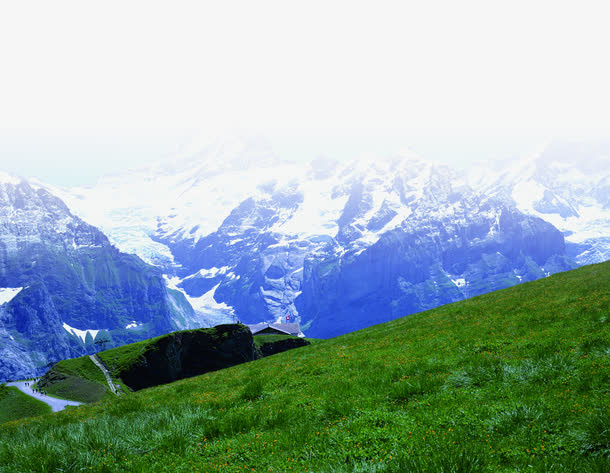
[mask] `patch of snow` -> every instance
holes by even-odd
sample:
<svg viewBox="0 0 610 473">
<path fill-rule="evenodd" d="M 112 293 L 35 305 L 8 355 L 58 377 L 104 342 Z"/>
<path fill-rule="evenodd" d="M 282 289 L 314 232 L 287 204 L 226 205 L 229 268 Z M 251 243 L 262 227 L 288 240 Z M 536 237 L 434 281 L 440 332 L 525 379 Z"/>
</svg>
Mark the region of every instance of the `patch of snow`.
<svg viewBox="0 0 610 473">
<path fill-rule="evenodd" d="M 287 248 L 290 246 L 290 242 L 291 240 L 284 238 L 283 238 L 277 243 L 275 243 L 267 247 L 268 249 L 275 248 Z"/>
<path fill-rule="evenodd" d="M 513 187 L 512 196 L 513 199 L 516 203 L 519 209 L 526 212 L 531 213 L 535 212 L 532 205 L 543 198 L 546 188 L 540 184 L 532 180 L 527 181 L 522 181 L 518 183 Z"/>
<path fill-rule="evenodd" d="M 89 329 L 81 330 L 74 328 L 70 326 L 64 322 L 63 327 L 67 332 L 81 339 L 84 344 L 88 332 L 94 340 L 101 329 Z"/>
<path fill-rule="evenodd" d="M 452 282 L 459 288 L 466 286 L 466 280 L 463 278 L 459 278 L 457 279 L 451 279 Z"/>
<path fill-rule="evenodd" d="M 0 305 L 10 302 L 23 288 L 21 287 L 18 287 L 14 288 L 0 288 Z"/>
<path fill-rule="evenodd" d="M 186 298 L 194 309 L 199 311 L 214 310 L 229 311 L 233 314 L 233 308 L 225 303 L 219 303 L 215 300 L 214 296 L 217 289 L 220 285 L 219 283 L 206 293 L 199 297 L 193 297 L 189 296 L 185 293 Z"/>
<path fill-rule="evenodd" d="M 184 292 L 179 288 L 177 287 L 181 280 L 179 277 L 175 276 L 170 277 L 166 274 L 163 275 L 163 276 L 166 282 L 167 287 L 171 289 L 178 290 Z"/>
<path fill-rule="evenodd" d="M 102 248 L 102 245 L 97 245 L 93 244 L 87 245 L 77 245 L 73 239 L 72 244 L 73 249 L 92 248 Z"/>
<path fill-rule="evenodd" d="M 577 209 L 580 217 L 572 216 L 564 218 L 557 214 L 543 214 L 527 208 L 519 208 L 525 212 L 537 216 L 550 223 L 562 232 L 571 232 L 566 238 L 566 241 L 573 243 L 582 243 L 589 239 L 605 237 L 610 236 L 610 209 L 604 209 L 600 204 L 591 202 L 590 205 L 579 205 Z"/>
<path fill-rule="evenodd" d="M 214 267 L 207 269 L 199 269 L 201 270 L 197 273 L 204 278 L 213 278 L 219 275 L 225 275 L 231 268 L 228 266 L 224 266 L 220 268 Z"/>
<path fill-rule="evenodd" d="M 333 196 L 333 191 L 339 181 L 335 176 L 322 180 L 309 180 L 301 183 L 299 189 L 303 195 L 303 201 L 292 215 L 284 219 L 280 219 L 271 229 L 272 232 L 288 235 L 294 235 L 304 238 L 321 235 L 335 237 L 339 229 L 337 223 L 348 199 L 348 194 Z"/>
<path fill-rule="evenodd" d="M 143 324 L 139 324 L 135 321 L 133 321 L 124 328 L 127 329 L 137 328 L 137 327 L 142 325 Z"/>
<path fill-rule="evenodd" d="M 217 289 L 220 285 L 219 283 L 206 293 L 199 297 L 192 297 L 187 294 L 186 291 L 178 286 L 181 281 L 181 279 L 177 277 L 171 277 L 163 275 L 168 287 L 182 292 L 185 297 L 195 311 L 205 313 L 207 314 L 211 312 L 220 312 L 227 316 L 234 316 L 234 308 L 224 303 L 219 303 L 215 300 L 214 296 Z M 235 279 L 239 279 L 238 275 Z"/>
</svg>

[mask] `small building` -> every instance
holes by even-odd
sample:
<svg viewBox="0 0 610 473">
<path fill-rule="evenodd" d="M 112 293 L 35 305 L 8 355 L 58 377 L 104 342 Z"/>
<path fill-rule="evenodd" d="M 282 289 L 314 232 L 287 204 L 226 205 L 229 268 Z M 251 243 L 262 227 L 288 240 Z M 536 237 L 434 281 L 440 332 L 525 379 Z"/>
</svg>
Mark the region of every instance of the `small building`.
<svg viewBox="0 0 610 473">
<path fill-rule="evenodd" d="M 301 332 L 299 323 L 258 323 L 260 324 L 247 325 L 251 331 L 253 335 L 272 334 L 289 335 L 301 337 L 306 336 Z"/>
</svg>

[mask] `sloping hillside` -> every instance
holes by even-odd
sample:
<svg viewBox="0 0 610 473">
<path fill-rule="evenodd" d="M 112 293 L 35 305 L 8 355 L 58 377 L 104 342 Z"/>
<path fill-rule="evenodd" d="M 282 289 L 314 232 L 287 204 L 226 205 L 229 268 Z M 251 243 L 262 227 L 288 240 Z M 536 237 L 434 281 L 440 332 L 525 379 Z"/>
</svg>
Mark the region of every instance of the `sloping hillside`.
<svg viewBox="0 0 610 473">
<path fill-rule="evenodd" d="M 516 472 L 608 471 L 610 447 L 610 417 L 608 413 L 610 384 L 610 262 L 571 271 L 411 316 L 275 356 L 53 415 L 2 425 L 0 435 L 0 471 L 147 471 L 370 472 Z"/>
<path fill-rule="evenodd" d="M 114 384 L 119 387 L 119 395 L 133 391 L 159 385 L 221 369 L 295 348 L 309 345 L 310 341 L 302 338 L 280 335 L 262 335 L 254 337 L 246 326 L 234 324 L 226 324 L 210 328 L 179 331 L 100 352 L 96 356 L 99 362 L 108 370 Z M 83 402 L 94 402 L 113 395 L 105 375 L 89 356 L 59 361 L 40 380 L 37 385 L 47 392 L 65 399 Z"/>
<path fill-rule="evenodd" d="M 0 387 L 0 423 L 2 423 L 30 416 L 38 416 L 52 412 L 50 407 L 46 404 L 23 393 L 17 387 L 2 385 Z"/>
</svg>

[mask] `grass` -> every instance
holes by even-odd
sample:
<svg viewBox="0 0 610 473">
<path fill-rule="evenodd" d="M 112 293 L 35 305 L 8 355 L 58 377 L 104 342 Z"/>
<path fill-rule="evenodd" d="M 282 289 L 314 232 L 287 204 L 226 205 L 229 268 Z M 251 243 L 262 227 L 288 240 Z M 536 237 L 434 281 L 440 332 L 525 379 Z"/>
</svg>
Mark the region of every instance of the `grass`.
<svg viewBox="0 0 610 473">
<path fill-rule="evenodd" d="M 37 383 L 39 388 L 51 395 L 59 398 L 82 402 L 86 403 L 95 402 L 105 398 L 113 396 L 109 388 L 106 380 L 102 372 L 87 355 L 79 358 L 64 360 L 59 362 L 50 369 L 41 380 Z"/>
<path fill-rule="evenodd" d="M 609 410 L 610 404 L 610 263 L 589 266 L 439 308 L 245 364 L 47 416 L 10 423 L 0 426 L 0 472 L 62 471 L 135 472 L 313 472 L 317 473 L 482 472 L 610 472 Z"/>
<path fill-rule="evenodd" d="M 51 407 L 45 403 L 34 398 L 22 392 L 17 388 L 12 386 L 0 385 L 0 424 L 3 423 L 27 417 L 32 417 L 50 413 L 52 412 Z"/>
</svg>

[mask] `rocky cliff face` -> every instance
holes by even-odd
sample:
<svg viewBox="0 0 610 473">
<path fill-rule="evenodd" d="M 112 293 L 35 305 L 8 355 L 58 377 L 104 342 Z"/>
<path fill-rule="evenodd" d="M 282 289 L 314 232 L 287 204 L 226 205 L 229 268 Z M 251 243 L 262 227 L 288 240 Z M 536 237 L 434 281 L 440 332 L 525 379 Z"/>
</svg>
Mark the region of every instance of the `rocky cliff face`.
<svg viewBox="0 0 610 473">
<path fill-rule="evenodd" d="M 566 240 L 566 253 L 579 264 L 589 264 L 609 260 L 610 254 L 610 144 L 601 142 L 577 142 L 555 141 L 543 148 L 537 154 L 490 172 L 488 165 L 475 169 L 473 174 L 479 176 L 472 182 L 487 194 L 511 202 L 524 213 L 536 216 L 550 223 L 562 232 Z"/>
<path fill-rule="evenodd" d="M 203 374 L 311 344 L 307 339 L 287 336 L 257 336 L 255 341 L 249 329 L 243 325 L 235 324 L 227 324 L 214 327 L 175 332 L 152 339 L 101 352 L 97 355 L 115 378 L 119 378 L 133 391 Z M 52 367 L 37 384 L 56 393 L 63 393 L 66 398 L 86 402 L 90 402 L 102 399 L 109 391 L 85 369 L 73 369 L 79 363 L 61 362 Z"/>
<path fill-rule="evenodd" d="M 303 338 L 293 337 L 283 337 L 278 339 L 266 340 L 258 342 L 255 341 L 257 358 L 260 358 L 276 354 L 296 348 L 306 346 L 311 344 L 310 341 Z"/>
<path fill-rule="evenodd" d="M 62 201 L 45 190 L 20 179 L 4 176 L 0 183 L 0 292 L 11 295 L 0 300 L 0 380 L 34 375 L 42 371 L 47 363 L 95 350 L 95 337 L 107 339 L 109 345 L 123 343 L 167 332 L 178 327 L 178 320 L 188 317 L 188 309 L 179 306 L 184 302 L 182 294 L 177 296 L 168 293 L 160 270 L 145 263 L 137 256 L 124 254 L 111 245 L 103 233 L 73 215 Z"/>
<path fill-rule="evenodd" d="M 541 277 L 570 267 L 570 262 L 564 255 L 564 242 L 561 233 L 549 224 L 534 217 L 528 217 L 513 209 L 492 207 L 493 213 L 487 213 L 481 209 L 469 219 L 461 218 L 450 225 L 435 218 L 419 218 L 414 226 L 409 227 L 408 221 L 400 228 L 384 234 L 379 241 L 362 253 L 307 260 L 303 276 L 302 294 L 296 301 L 298 311 L 302 314 L 308 336 L 315 337 L 337 336 L 345 332 L 345 327 L 355 330 L 406 315 Z"/>
<path fill-rule="evenodd" d="M 242 325 L 232 324 L 227 324 L 208 329 L 192 330 L 172 333 L 162 337 L 147 346 L 139 356 L 137 361 L 124 368 L 113 372 L 131 389 L 136 390 L 167 383 L 240 364 L 255 359 L 255 351 L 252 334 L 248 328 Z M 112 369 L 112 362 L 108 368 Z"/>
</svg>

